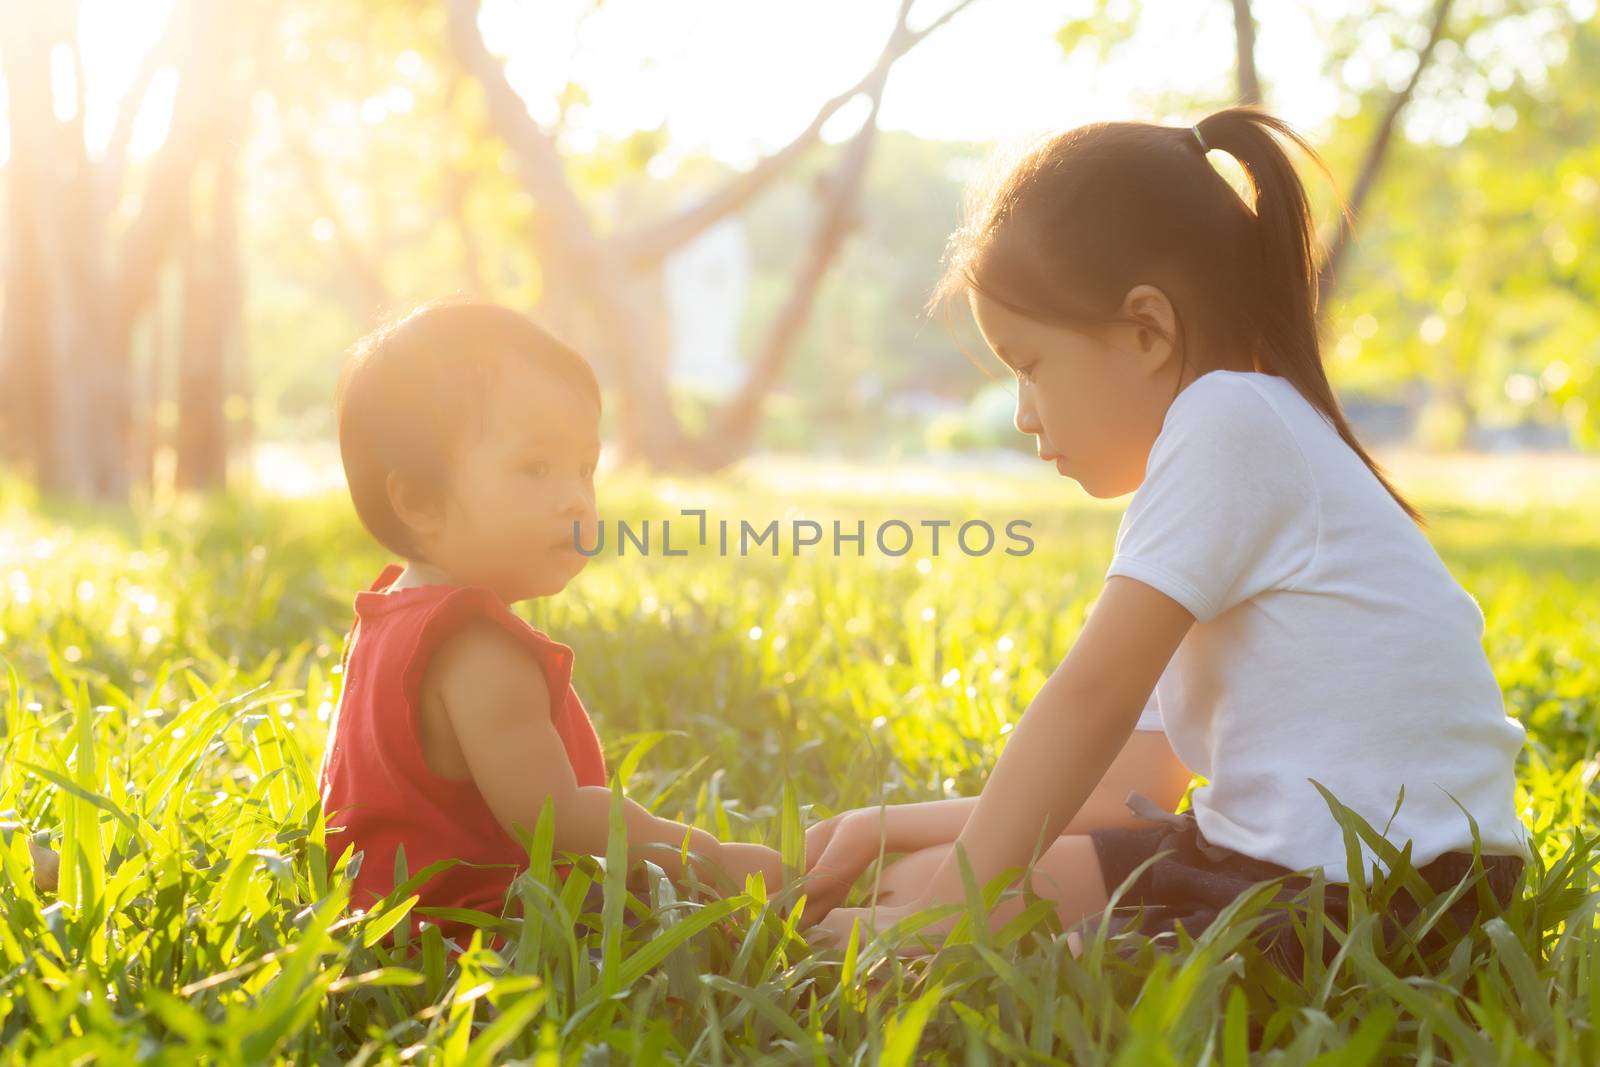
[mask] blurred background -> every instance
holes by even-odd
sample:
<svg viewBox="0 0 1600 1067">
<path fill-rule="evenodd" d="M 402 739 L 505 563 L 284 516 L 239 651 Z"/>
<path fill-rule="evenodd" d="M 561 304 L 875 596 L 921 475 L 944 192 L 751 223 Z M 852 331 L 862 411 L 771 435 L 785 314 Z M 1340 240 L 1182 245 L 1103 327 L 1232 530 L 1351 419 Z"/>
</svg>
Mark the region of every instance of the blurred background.
<svg viewBox="0 0 1600 1067">
<path fill-rule="evenodd" d="M 1583 452 L 1600 441 L 1600 261 L 1589 255 L 1600 213 L 1600 30 L 1593 0 L 1273 1 L 768 0 L 547 0 L 5 0 L 0 42 L 0 159 L 4 254 L 0 298 L 0 467 L 47 494 L 121 504 L 180 490 L 254 486 L 300 495 L 342 484 L 332 439 L 331 389 L 345 349 L 366 329 L 420 300 L 463 291 L 484 294 L 530 312 L 595 363 L 606 389 L 607 463 L 713 474 L 756 454 L 793 453 L 868 463 L 964 453 L 977 466 L 1024 461 L 1032 443 L 1011 428 L 1013 393 L 964 319 L 929 318 L 924 306 L 967 182 L 990 154 L 1047 131 L 1107 118 L 1188 124 L 1233 101 L 1264 102 L 1317 143 L 1360 223 L 1353 234 L 1333 228 L 1335 188 L 1305 169 L 1326 227 L 1322 285 L 1327 364 L 1359 433 L 1380 450 Z"/>
</svg>

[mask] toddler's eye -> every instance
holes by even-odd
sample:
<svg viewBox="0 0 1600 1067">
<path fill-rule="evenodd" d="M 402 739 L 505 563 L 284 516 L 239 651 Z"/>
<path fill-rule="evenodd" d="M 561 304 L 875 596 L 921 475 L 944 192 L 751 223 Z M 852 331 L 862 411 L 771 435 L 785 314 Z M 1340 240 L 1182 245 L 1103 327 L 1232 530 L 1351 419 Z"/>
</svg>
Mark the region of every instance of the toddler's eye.
<svg viewBox="0 0 1600 1067">
<path fill-rule="evenodd" d="M 524 466 L 525 471 L 537 477 L 545 477 L 549 472 L 549 465 L 547 461 L 543 460 L 537 460 L 529 463 Z"/>
<path fill-rule="evenodd" d="M 586 478 L 593 478 L 597 466 L 591 463 L 583 465 L 580 469 L 582 476 Z"/>
<path fill-rule="evenodd" d="M 1030 364 L 1024 367 L 1020 367 L 1016 369 L 1016 374 L 1019 379 L 1025 382 L 1032 383 L 1036 382 L 1033 371 L 1036 364 Z"/>
</svg>

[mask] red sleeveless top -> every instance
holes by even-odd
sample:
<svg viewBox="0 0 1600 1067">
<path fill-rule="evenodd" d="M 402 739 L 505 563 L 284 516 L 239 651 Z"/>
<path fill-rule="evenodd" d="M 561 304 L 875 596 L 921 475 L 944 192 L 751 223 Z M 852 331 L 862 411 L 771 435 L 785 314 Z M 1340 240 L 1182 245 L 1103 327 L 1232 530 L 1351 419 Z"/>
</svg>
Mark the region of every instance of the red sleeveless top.
<svg viewBox="0 0 1600 1067">
<path fill-rule="evenodd" d="M 319 773 L 319 787 L 327 822 L 327 860 L 330 870 L 350 843 L 363 854 L 349 906 L 366 909 L 394 888 L 396 847 L 403 842 L 408 877 L 437 861 L 453 858 L 497 867 L 452 866 L 418 887 L 418 905 L 468 908 L 500 915 L 512 878 L 526 865 L 527 849 L 502 828 L 471 778 L 446 778 L 433 771 L 424 760 L 420 731 L 421 685 L 427 662 L 443 642 L 471 618 L 488 618 L 513 635 L 538 661 L 549 684 L 552 718 L 580 786 L 606 785 L 607 775 L 601 744 L 571 681 L 572 650 L 531 626 L 484 586 L 426 585 L 384 593 L 404 568 L 391 562 L 369 588 L 354 597 L 355 621 L 346 640 L 342 669 L 343 687 Z M 413 945 L 421 920 L 437 922 L 443 934 L 466 945 L 473 928 L 467 924 L 419 916 L 412 910 Z"/>
</svg>

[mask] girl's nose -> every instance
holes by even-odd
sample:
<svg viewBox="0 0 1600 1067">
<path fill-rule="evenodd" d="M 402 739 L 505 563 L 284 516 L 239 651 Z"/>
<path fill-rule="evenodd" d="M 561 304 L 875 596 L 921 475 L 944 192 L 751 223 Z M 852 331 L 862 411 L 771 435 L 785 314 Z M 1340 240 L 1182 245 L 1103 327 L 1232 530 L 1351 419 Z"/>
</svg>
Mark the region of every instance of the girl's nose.
<svg viewBox="0 0 1600 1067">
<path fill-rule="evenodd" d="M 1019 392 L 1015 416 L 1014 424 L 1020 433 L 1028 435 L 1037 435 L 1040 431 L 1040 425 L 1037 414 L 1029 403 L 1023 398 L 1023 394 Z"/>
</svg>

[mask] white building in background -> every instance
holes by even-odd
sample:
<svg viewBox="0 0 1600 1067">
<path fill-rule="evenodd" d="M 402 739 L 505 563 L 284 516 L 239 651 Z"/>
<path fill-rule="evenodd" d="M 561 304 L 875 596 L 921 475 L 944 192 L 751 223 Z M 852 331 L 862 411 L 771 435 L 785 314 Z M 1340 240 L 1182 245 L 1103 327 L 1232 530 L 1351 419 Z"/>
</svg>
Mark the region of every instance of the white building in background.
<svg viewBox="0 0 1600 1067">
<path fill-rule="evenodd" d="M 726 218 L 671 256 L 664 265 L 666 293 L 672 321 L 671 382 L 719 397 L 731 394 L 745 378 L 745 364 L 740 351 L 740 327 L 751 274 L 749 249 L 744 224 L 737 218 Z"/>
</svg>

